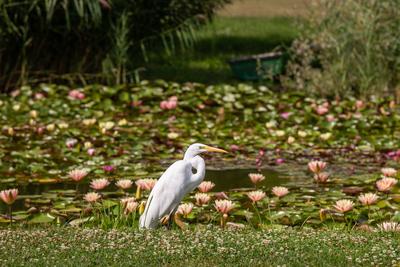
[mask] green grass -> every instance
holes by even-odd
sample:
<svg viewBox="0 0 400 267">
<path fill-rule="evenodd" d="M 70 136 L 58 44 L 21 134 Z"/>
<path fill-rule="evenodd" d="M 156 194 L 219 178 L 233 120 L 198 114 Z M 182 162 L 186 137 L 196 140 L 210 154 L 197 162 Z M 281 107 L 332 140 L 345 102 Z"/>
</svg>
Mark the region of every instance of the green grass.
<svg viewBox="0 0 400 267">
<path fill-rule="evenodd" d="M 153 53 L 150 58 L 150 62 L 145 64 L 146 69 L 141 78 L 148 79 L 163 79 L 172 81 L 183 82 L 189 81 L 193 82 L 212 83 L 231 83 L 236 81 L 232 75 L 227 61 L 233 57 L 263 53 L 271 50 L 278 46 L 289 46 L 298 33 L 295 23 L 295 18 L 285 17 L 217 17 L 213 23 L 202 28 L 197 34 L 198 40 L 191 51 L 181 52 L 176 53 L 173 57 L 167 57 L 160 55 L 163 53 Z"/>
<path fill-rule="evenodd" d="M 0 266 L 161 266 L 320 266 L 394 266 L 400 262 L 400 235 L 392 233 L 371 233 L 355 231 L 350 232 L 335 230 L 322 230 L 318 231 L 303 229 L 302 231 L 289 229 L 256 231 L 252 230 L 229 230 L 225 231 L 215 228 L 208 228 L 200 230 L 183 232 L 175 230 L 169 231 L 164 230 L 152 231 L 115 230 L 109 231 L 94 229 L 64 228 L 42 228 L 27 230 L 0 230 Z"/>
</svg>

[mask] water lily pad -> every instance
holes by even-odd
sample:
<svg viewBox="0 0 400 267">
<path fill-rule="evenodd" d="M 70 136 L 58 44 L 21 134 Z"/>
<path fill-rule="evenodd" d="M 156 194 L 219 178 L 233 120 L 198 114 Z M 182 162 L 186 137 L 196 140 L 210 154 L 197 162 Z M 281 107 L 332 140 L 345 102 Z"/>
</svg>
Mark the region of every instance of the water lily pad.
<svg viewBox="0 0 400 267">
<path fill-rule="evenodd" d="M 48 213 L 43 213 L 36 215 L 31 219 L 30 218 L 29 223 L 33 224 L 42 223 L 49 223 L 55 220 L 56 217 L 53 216 Z"/>
</svg>

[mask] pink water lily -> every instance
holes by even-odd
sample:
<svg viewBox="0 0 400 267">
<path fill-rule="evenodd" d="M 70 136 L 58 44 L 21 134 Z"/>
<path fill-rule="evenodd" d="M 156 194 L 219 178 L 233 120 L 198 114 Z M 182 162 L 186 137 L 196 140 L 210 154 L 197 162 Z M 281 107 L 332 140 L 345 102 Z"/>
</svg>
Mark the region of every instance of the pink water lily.
<svg viewBox="0 0 400 267">
<path fill-rule="evenodd" d="M 260 191 L 252 191 L 247 194 L 250 200 L 254 203 L 255 203 L 263 199 L 264 197 L 265 199 L 266 194 L 264 192 Z"/>
<path fill-rule="evenodd" d="M 153 187 L 154 187 L 157 181 L 156 179 L 140 179 L 135 182 L 138 188 L 146 190 L 151 191 Z"/>
<path fill-rule="evenodd" d="M 196 201 L 196 205 L 200 206 L 208 204 L 208 202 L 209 202 L 211 198 L 208 194 L 204 193 L 196 193 L 195 196 Z"/>
<path fill-rule="evenodd" d="M 350 200 L 345 199 L 343 200 L 338 200 L 334 206 L 335 209 L 341 213 L 345 213 L 353 209 L 354 203 L 354 202 Z"/>
<path fill-rule="evenodd" d="M 133 181 L 129 179 L 123 179 L 119 180 L 115 183 L 117 187 L 118 187 L 124 190 L 131 188 L 133 184 Z"/>
<path fill-rule="evenodd" d="M 111 183 L 105 178 L 101 178 L 103 179 L 96 179 L 91 181 L 90 186 L 92 188 L 95 190 L 101 190 L 108 186 Z"/>
<path fill-rule="evenodd" d="M 392 190 L 393 187 L 397 184 L 397 180 L 395 178 L 385 177 L 376 182 L 376 186 L 378 190 L 382 192 L 386 192 L 386 193 Z"/>
<path fill-rule="evenodd" d="M 198 187 L 199 191 L 203 193 L 209 192 L 215 185 L 213 182 L 207 181 L 203 181 L 203 183 L 202 181 Z"/>
<path fill-rule="evenodd" d="M 377 202 L 379 196 L 373 193 L 365 193 L 367 194 L 363 194 L 358 197 L 359 201 L 364 205 L 368 206 L 373 204 Z"/>
<path fill-rule="evenodd" d="M 253 184 L 256 184 L 264 180 L 265 178 L 265 176 L 259 173 L 251 173 L 248 175 L 250 179 Z"/>
<path fill-rule="evenodd" d="M 397 174 L 397 170 L 393 168 L 382 168 L 381 171 L 383 175 L 383 176 L 388 177 L 396 177 Z"/>
<path fill-rule="evenodd" d="M 192 212 L 193 208 L 193 204 L 191 203 L 186 203 L 179 205 L 179 206 L 176 213 L 179 214 L 180 214 L 186 217 L 187 216 Z"/>
<path fill-rule="evenodd" d="M 234 207 L 234 203 L 232 201 L 228 200 L 216 200 L 215 203 L 215 207 L 217 211 L 223 214 L 228 214 Z"/>
<path fill-rule="evenodd" d="M 12 189 L 4 190 L 0 191 L 0 197 L 2 201 L 9 205 L 13 204 L 17 198 L 19 192 L 18 189 L 14 188 L 16 189 Z"/>
<path fill-rule="evenodd" d="M 99 194 L 95 192 L 90 192 L 84 195 L 84 200 L 85 200 L 90 203 L 92 203 L 96 202 L 101 198 L 100 194 Z"/>
<path fill-rule="evenodd" d="M 272 188 L 272 192 L 275 196 L 279 197 L 279 198 L 284 196 L 288 194 L 289 192 L 288 188 L 280 186 L 276 186 Z"/>
<path fill-rule="evenodd" d="M 314 161 L 312 161 L 308 163 L 308 167 L 310 170 L 311 171 L 316 174 L 321 172 L 322 171 L 326 168 L 327 163 L 322 161 L 312 160 Z"/>
<path fill-rule="evenodd" d="M 88 172 L 87 170 L 83 169 L 73 169 L 75 170 L 71 170 L 68 174 L 70 178 L 76 182 L 78 182 L 82 180 L 83 178 L 87 176 Z"/>
</svg>

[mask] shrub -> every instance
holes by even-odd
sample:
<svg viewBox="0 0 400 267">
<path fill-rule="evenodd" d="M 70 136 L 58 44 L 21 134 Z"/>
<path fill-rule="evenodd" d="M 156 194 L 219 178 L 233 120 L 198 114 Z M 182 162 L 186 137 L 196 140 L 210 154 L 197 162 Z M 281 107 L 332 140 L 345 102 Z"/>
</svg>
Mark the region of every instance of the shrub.
<svg viewBox="0 0 400 267">
<path fill-rule="evenodd" d="M 106 78 L 111 82 L 125 82 L 132 76 L 139 50 L 145 52 L 147 46 L 152 40 L 159 39 L 167 52 L 172 53 L 176 46 L 187 47 L 193 40 L 193 25 L 200 20 L 210 19 L 215 10 L 231 0 L 197 0 L 193 1 L 179 0 L 72 0 L 34 0 L 28 1 L 16 0 L 5 0 L 0 2 L 0 87 L 9 88 L 17 84 L 26 82 L 29 76 L 37 79 L 54 77 L 68 78 L 72 76 L 58 75 L 75 73 L 80 77 L 84 74 L 91 73 L 97 80 L 99 72 L 102 79 Z"/>
<path fill-rule="evenodd" d="M 288 76 L 283 80 L 286 86 L 325 95 L 334 95 L 351 94 L 365 96 L 372 93 L 385 94 L 399 92 L 400 50 L 400 32 L 398 28 L 400 24 L 400 0 L 375 0 L 365 1 L 361 0 L 329 1 L 320 0 L 311 13 L 303 27 L 303 35 L 295 41 L 291 49 L 293 57 L 288 67 Z"/>
</svg>

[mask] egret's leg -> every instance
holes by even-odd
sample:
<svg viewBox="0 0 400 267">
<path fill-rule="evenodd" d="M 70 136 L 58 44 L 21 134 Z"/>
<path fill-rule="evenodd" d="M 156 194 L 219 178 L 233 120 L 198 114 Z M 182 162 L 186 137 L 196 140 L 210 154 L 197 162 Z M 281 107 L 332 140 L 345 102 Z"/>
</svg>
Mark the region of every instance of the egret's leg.
<svg viewBox="0 0 400 267">
<path fill-rule="evenodd" d="M 169 225 L 170 223 L 170 217 L 172 216 L 166 215 L 163 217 L 162 217 L 160 221 L 162 225 Z"/>
<path fill-rule="evenodd" d="M 182 230 L 186 229 L 185 223 L 182 221 L 181 220 L 179 214 L 175 213 L 174 216 L 174 220 L 176 224 L 177 226 L 178 224 L 178 227 Z"/>
</svg>

